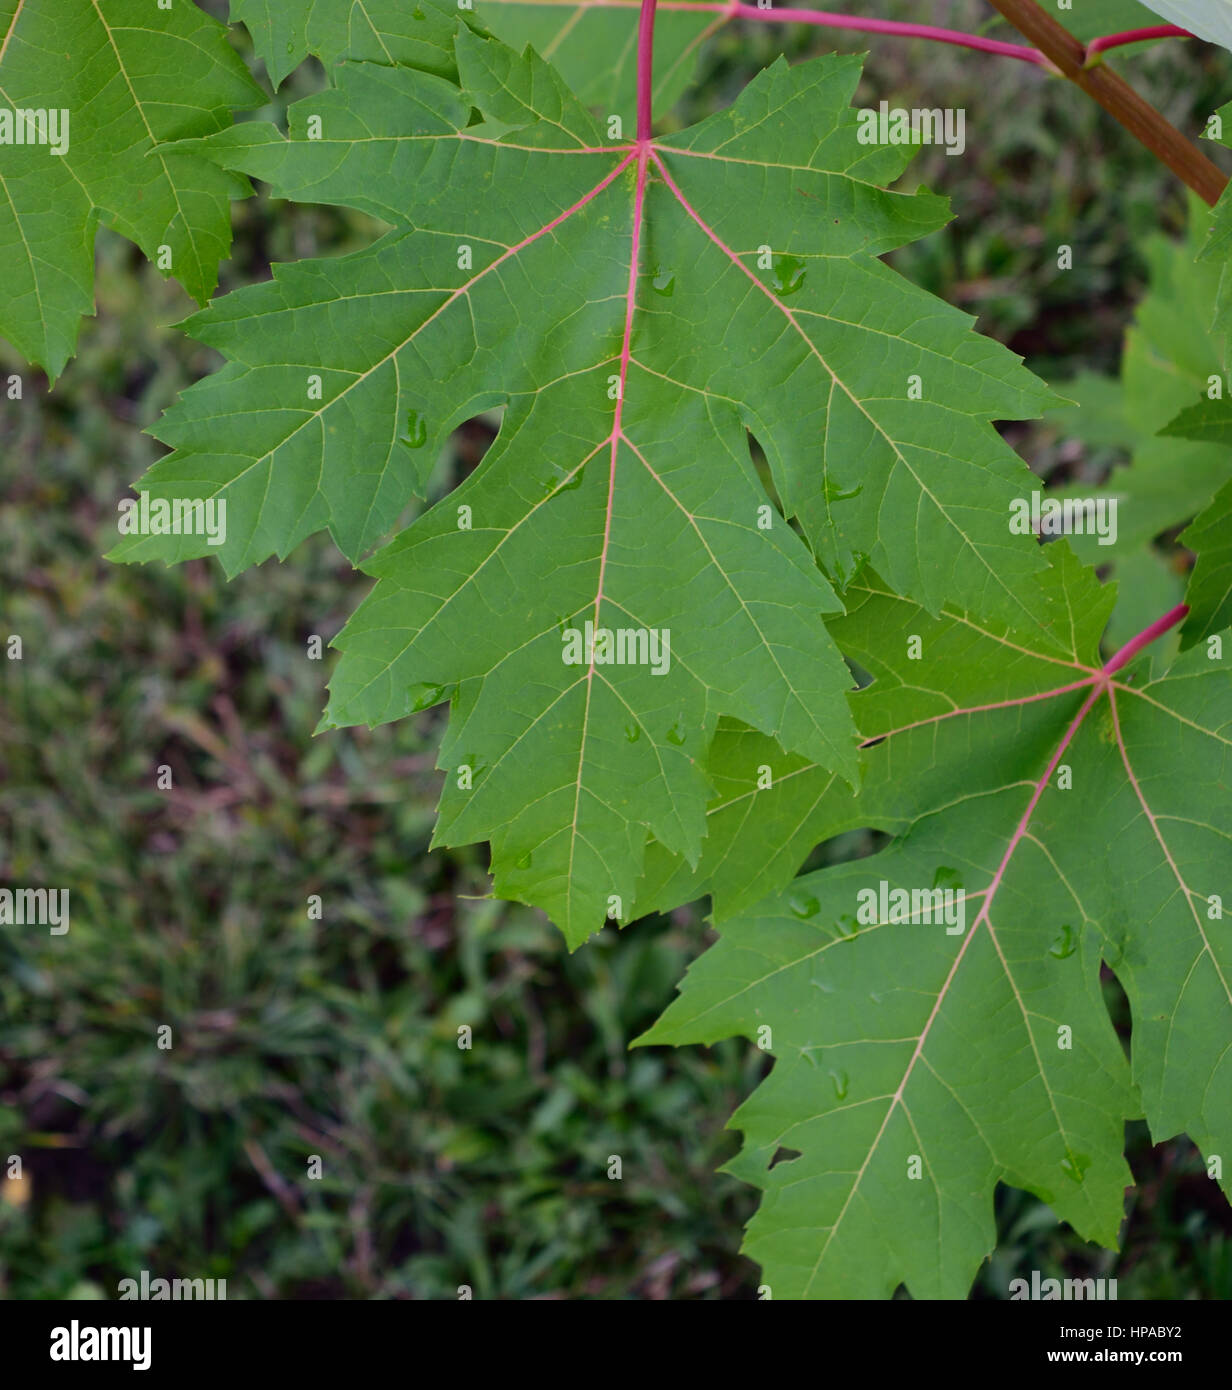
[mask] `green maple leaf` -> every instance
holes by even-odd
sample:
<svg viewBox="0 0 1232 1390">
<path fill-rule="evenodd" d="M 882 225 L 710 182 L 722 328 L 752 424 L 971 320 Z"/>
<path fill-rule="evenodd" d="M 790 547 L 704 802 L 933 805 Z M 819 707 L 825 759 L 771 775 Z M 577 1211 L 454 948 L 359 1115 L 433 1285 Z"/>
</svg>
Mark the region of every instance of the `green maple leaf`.
<svg viewBox="0 0 1232 1390">
<path fill-rule="evenodd" d="M 1118 532 L 1115 544 L 1105 548 L 1092 537 L 1074 538 L 1074 548 L 1089 562 L 1107 564 L 1130 597 L 1136 592 L 1157 611 L 1178 581 L 1150 544 L 1153 538 L 1191 521 L 1178 540 L 1198 554 L 1185 596 L 1190 610 L 1180 636 L 1183 646 L 1224 628 L 1232 618 L 1227 533 L 1227 490 L 1232 471 L 1228 406 L 1223 394 L 1219 318 L 1208 331 L 1211 301 L 1218 301 L 1220 270 L 1210 254 L 1219 221 L 1193 199 L 1189 236 L 1181 244 L 1160 236 L 1149 243 L 1150 287 L 1126 336 L 1120 381 L 1088 374 L 1063 387 L 1082 407 L 1052 412 L 1055 422 L 1092 445 L 1122 447 L 1132 454 L 1130 465 L 1113 470 L 1106 492 L 1117 501 Z M 1128 622 L 1134 603 L 1122 602 L 1118 620 Z M 1082 494 L 1082 488 L 1070 487 L 1057 495 Z M 1195 255 L 1205 236 L 1207 242 L 1195 264 Z"/>
<path fill-rule="evenodd" d="M 1074 549 L 1091 563 L 1110 563 L 1119 581 L 1134 580 L 1160 597 L 1173 582 L 1150 547 L 1151 538 L 1191 522 L 1178 539 L 1198 555 L 1185 595 L 1190 610 L 1181 633 L 1183 646 L 1224 628 L 1232 618 L 1232 598 L 1229 594 L 1228 488 L 1232 475 L 1232 409 L 1224 396 L 1219 319 L 1208 329 L 1211 302 L 1218 302 L 1221 269 L 1210 250 L 1218 243 L 1218 210 L 1214 218 L 1193 199 L 1189 235 L 1180 243 L 1161 237 L 1149 242 L 1150 287 L 1126 336 L 1120 381 L 1088 374 L 1063 387 L 1082 404 L 1079 409 L 1053 411 L 1053 420 L 1091 445 L 1123 447 L 1133 455 L 1129 465 L 1114 470 L 1106 488 L 1119 506 L 1116 544 L 1105 548 L 1092 537 L 1074 538 Z M 1084 491 L 1074 486 L 1057 494 L 1072 495 Z"/>
<path fill-rule="evenodd" d="M 1033 1191 L 1086 1238 L 1114 1247 L 1131 1175 L 1122 1155 L 1124 1121 L 1145 1113 L 1157 1142 L 1184 1130 L 1207 1156 L 1224 1155 L 1232 1135 L 1232 951 L 1217 908 L 1232 860 L 1232 662 L 1213 645 L 1190 649 L 1161 680 L 1143 681 L 1129 651 L 1096 666 L 1108 599 L 1062 556 L 1053 568 L 1069 595 L 1076 660 L 1060 660 L 1031 635 L 978 627 L 961 613 L 936 618 L 875 587 L 834 627 L 844 645 L 876 678 L 855 702 L 869 749 L 873 824 L 890 804 L 875 788 L 890 771 L 904 798 L 897 838 L 881 853 L 806 876 L 724 923 L 719 940 L 689 971 L 678 998 L 639 1043 L 707 1043 L 738 1034 L 756 1039 L 777 1057 L 773 1073 L 733 1117 L 746 1142 L 729 1170 L 764 1190 L 744 1250 L 762 1264 L 774 1297 L 886 1297 L 902 1282 L 915 1297 L 962 1297 L 995 1241 L 992 1194 L 1000 1181 Z M 1113 967 L 1131 1001 L 1133 1034 L 1128 1066 L 1101 997 L 1100 960 Z M 766 835 L 762 814 L 789 831 L 783 797 L 762 804 L 760 791 L 743 811 L 746 868 L 753 872 Z M 933 889 L 953 893 L 942 921 L 922 910 Z M 920 660 L 908 658 L 910 635 L 922 641 Z M 809 813 L 796 778 L 796 816 Z M 743 770 L 746 790 L 758 776 L 750 759 Z"/>
<path fill-rule="evenodd" d="M 710 786 L 701 765 L 718 717 L 734 716 L 851 778 L 856 754 L 843 692 L 850 680 L 819 618 L 839 605 L 802 543 L 771 505 L 749 458 L 747 430 L 762 442 L 779 495 L 835 576 L 871 554 L 888 580 L 936 606 L 960 594 L 977 610 L 1031 619 L 1039 548 L 1008 530 L 1008 503 L 1035 485 L 989 421 L 1033 409 L 1048 396 L 1009 352 L 970 333 L 970 320 L 899 279 L 876 256 L 944 220 L 940 199 L 884 192 L 906 154 L 859 145 L 849 102 L 860 64 L 839 58 L 763 71 L 731 109 L 669 140 L 614 146 L 549 65 L 461 27 L 454 46 L 460 85 L 421 70 L 344 62 L 335 87 L 292 108 L 290 138 L 263 124 L 241 126 L 190 146 L 271 183 L 280 196 L 353 205 L 395 224 L 391 233 L 358 255 L 275 268 L 273 281 L 232 294 L 189 322 L 190 331 L 230 359 L 221 372 L 187 392 L 157 431 L 175 450 L 141 484 L 155 494 L 226 499 L 230 524 L 218 557 L 232 573 L 326 526 L 353 559 L 390 531 L 457 423 L 503 404 L 500 437 L 474 475 L 363 567 L 380 582 L 344 632 L 326 724 L 380 723 L 454 694 L 454 716 L 440 762 L 451 773 L 441 811 L 441 840 L 492 839 L 497 890 L 545 906 L 576 942 L 611 914 L 625 921 L 648 833 L 690 859 L 699 853 Z M 562 638 L 590 621 L 596 629 L 670 631 L 671 668 L 566 666 Z M 121 559 L 178 558 L 211 550 L 203 537 L 138 537 L 118 547 Z"/>
<path fill-rule="evenodd" d="M 1158 535 L 1188 521 L 1207 504 L 1228 476 L 1226 450 L 1205 440 L 1182 440 L 1162 434 L 1173 417 L 1207 392 L 1211 378 L 1221 374 L 1221 356 L 1217 333 L 1209 327 L 1219 276 L 1218 267 L 1195 258 L 1211 223 L 1207 211 L 1191 198 L 1189 233 L 1182 243 L 1163 236 L 1149 238 L 1143 249 L 1149 266 L 1149 287 L 1125 336 L 1119 383 L 1089 374 L 1057 388 L 1078 403 L 1079 409 L 1056 411 L 1052 417 L 1070 433 L 1093 444 L 1119 443 L 1131 449 L 1131 463 L 1114 470 L 1101 491 L 1118 500 L 1118 533 L 1115 545 L 1103 546 L 1090 536 L 1072 539 L 1075 551 L 1087 562 L 1103 564 L 1136 551 Z M 1058 489 L 1057 496 L 1089 495 L 1089 488 Z"/>
<path fill-rule="evenodd" d="M 0 254 L 5 266 L 5 292 L 0 309 L 0 331 L 21 353 L 56 377 L 74 351 L 81 317 L 93 310 L 93 244 L 99 221 L 134 241 L 154 262 L 165 247 L 173 276 L 202 304 L 216 286 L 218 262 L 230 251 L 230 199 L 247 194 L 247 181 L 186 150 L 167 151 L 165 143 L 208 135 L 230 124 L 232 110 L 258 105 L 264 97 L 228 43 L 224 27 L 184 2 L 166 10 L 140 0 L 0 0 L 0 121 L 22 111 L 69 113 L 63 152 L 52 143 L 0 144 Z"/>
</svg>

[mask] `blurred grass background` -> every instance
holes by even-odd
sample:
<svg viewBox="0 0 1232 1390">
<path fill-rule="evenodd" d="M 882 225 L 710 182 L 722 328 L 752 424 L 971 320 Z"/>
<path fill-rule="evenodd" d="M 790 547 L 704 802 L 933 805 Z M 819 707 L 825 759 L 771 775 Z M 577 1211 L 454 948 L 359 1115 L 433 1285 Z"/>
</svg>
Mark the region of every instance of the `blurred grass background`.
<svg viewBox="0 0 1232 1390">
<path fill-rule="evenodd" d="M 227 584 L 217 566 L 197 561 L 172 571 L 109 566 L 118 500 L 161 450 L 142 430 L 219 359 L 172 327 L 193 306 L 120 239 L 104 233 L 98 245 L 98 313 L 55 391 L 0 344 L 0 371 L 23 374 L 24 398 L 0 408 L 0 641 L 21 635 L 25 659 L 0 662 L 0 881 L 70 888 L 73 928 L 64 938 L 12 927 L 0 934 L 0 1158 L 22 1155 L 24 1181 L 0 1181 L 0 1297 L 115 1297 L 118 1280 L 139 1275 L 226 1278 L 229 1298 L 454 1298 L 465 1283 L 481 1298 L 755 1298 L 758 1271 L 735 1252 L 755 1193 L 715 1170 L 738 1143 L 723 1124 L 767 1064 L 751 1044 L 627 1053 L 627 1042 L 654 1019 L 709 936 L 699 908 L 602 936 L 572 957 L 539 913 L 486 900 L 485 849 L 429 852 L 442 711 L 389 727 L 312 736 L 332 659 L 309 660 L 308 639 L 335 635 L 368 587 L 322 537 Z M 697 91 L 674 115 L 683 124 L 725 104 L 773 56 L 872 49 L 858 103 L 965 107 L 968 147 L 961 159 L 925 149 L 907 178 L 950 195 L 956 216 L 949 229 L 891 258 L 902 272 L 971 314 L 1051 381 L 1085 368 L 1112 372 L 1146 270 L 1135 246 L 1151 230 L 1182 231 L 1186 202 L 1174 178 L 1075 89 L 1025 65 L 937 45 L 849 36 L 797 26 L 733 26 L 706 50 Z M 1128 1151 L 1137 1180 L 1120 1255 L 1084 1245 L 1033 1197 L 1003 1188 L 998 1197 L 999 1244 L 972 1297 L 1003 1298 L 1016 1275 L 1117 1277 L 1121 1299 L 1232 1297 L 1232 1220 L 1185 1140 L 1155 1147 L 1135 1124 Z M 222 289 L 267 277 L 269 262 L 355 249 L 381 229 L 362 215 L 282 203 L 264 193 L 235 209 L 236 244 Z M 1194 131 L 1232 91 L 1227 53 L 1175 41 L 1121 54 L 1112 61 L 1183 129 Z M 872 0 L 851 10 L 1003 34 L 983 4 Z M 1075 460 L 1074 445 L 1046 426 L 1014 426 L 1010 438 L 1041 473 Z M 437 465 L 444 489 L 480 458 L 491 430 L 473 421 Z M 265 118 L 324 82 L 311 63 L 287 82 Z M 1109 1006 L 1128 1037 L 1124 998 L 1110 979 Z M 1055 250 L 1072 244 L 1076 269 L 1057 272 Z M 870 843 L 851 836 L 832 853 L 860 854 Z M 174 789 L 156 790 L 155 769 L 173 768 Z M 458 1025 L 474 1028 L 473 1049 L 457 1048 Z M 154 1045 L 162 1024 L 174 1029 L 171 1051 Z M 308 895 L 323 898 L 323 920 L 309 920 Z M 320 1155 L 323 1178 L 307 1180 L 309 1155 Z M 609 1155 L 622 1156 L 622 1179 L 608 1179 Z"/>
</svg>

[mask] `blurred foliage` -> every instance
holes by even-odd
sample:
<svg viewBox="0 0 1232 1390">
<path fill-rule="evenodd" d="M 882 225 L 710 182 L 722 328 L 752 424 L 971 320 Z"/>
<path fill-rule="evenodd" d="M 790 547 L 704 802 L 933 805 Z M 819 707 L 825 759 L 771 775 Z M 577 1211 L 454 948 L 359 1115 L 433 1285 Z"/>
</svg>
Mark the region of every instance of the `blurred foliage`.
<svg viewBox="0 0 1232 1390">
<path fill-rule="evenodd" d="M 708 935 L 698 909 L 603 935 L 572 957 L 540 914 L 488 900 L 482 850 L 428 851 L 438 779 L 432 765 L 443 714 L 312 738 L 331 661 L 309 659 L 309 637 L 332 638 L 368 586 L 321 537 L 230 582 L 204 561 L 171 570 L 115 568 L 99 558 L 115 538 L 116 503 L 159 450 L 142 429 L 218 360 L 172 326 L 192 307 L 117 237 L 100 238 L 98 312 L 54 394 L 0 345 L 0 373 L 21 372 L 24 398 L 0 408 L 0 641 L 20 633 L 24 659 L 0 662 L 0 882 L 70 888 L 73 924 L 65 937 L 17 927 L 0 933 L 0 1156 L 21 1155 L 24 1181 L 0 1180 L 0 1295 L 10 1298 L 114 1297 L 118 1280 L 139 1275 L 227 1278 L 229 1298 L 454 1298 L 465 1283 L 481 1298 L 755 1298 L 758 1272 L 735 1251 L 755 1193 L 714 1169 L 736 1149 L 723 1124 L 768 1064 L 751 1044 L 627 1053 L 627 1043 L 659 1013 Z M 920 42 L 870 40 L 797 26 L 746 25 L 723 32 L 704 58 L 698 91 L 672 119 L 690 121 L 723 104 L 776 53 L 873 50 L 857 102 L 965 107 L 968 149 L 959 160 L 926 149 L 909 176 L 952 196 L 957 220 L 944 232 L 893 257 L 901 272 L 970 312 L 1047 376 L 1112 369 L 1144 275 L 1136 245 L 1150 230 L 1180 228 L 1185 200 L 1170 175 L 1072 87 L 1024 65 Z M 1232 1223 L 1186 1141 L 1153 1148 L 1140 1125 L 1129 1128 L 1135 1176 L 1122 1254 L 1087 1247 L 1031 1196 L 1003 1188 L 997 1201 L 1001 1241 L 972 1296 L 1003 1299 L 1016 1275 L 1118 1277 L 1120 1298 L 1232 1297 Z M 235 209 L 236 246 L 222 289 L 267 277 L 269 263 L 363 246 L 380 227 L 357 214 L 281 203 L 263 194 Z M 1183 128 L 1193 129 L 1226 93 L 1227 55 L 1183 42 L 1129 52 L 1116 63 Z M 1014 442 L 1045 473 L 1072 447 L 1052 427 L 1014 427 Z M 477 462 L 492 433 L 478 420 L 439 462 L 438 490 Z M 929 6 L 929 18 L 974 30 L 987 12 L 973 3 Z M 264 118 L 323 82 L 311 63 L 288 81 Z M 872 838 L 852 835 L 820 852 L 831 859 L 869 852 Z M 878 14 L 919 20 L 921 5 L 881 0 Z M 1110 1008 L 1127 1038 L 1125 999 L 1109 977 Z M 1055 248 L 1073 245 L 1075 270 L 1057 271 Z M 172 768 L 173 789 L 156 789 L 157 767 Z"/>
</svg>

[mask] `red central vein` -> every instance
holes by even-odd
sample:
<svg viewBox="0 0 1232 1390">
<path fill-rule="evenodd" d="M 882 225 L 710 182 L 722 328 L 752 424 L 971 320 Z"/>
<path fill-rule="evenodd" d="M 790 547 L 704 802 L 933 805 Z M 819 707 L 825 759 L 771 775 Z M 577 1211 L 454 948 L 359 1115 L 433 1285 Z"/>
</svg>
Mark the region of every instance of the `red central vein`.
<svg viewBox="0 0 1232 1390">
<path fill-rule="evenodd" d="M 599 628 L 613 518 L 619 446 L 623 437 L 622 429 L 623 409 L 632 351 L 632 339 L 645 198 L 651 152 L 653 34 L 656 0 L 643 0 L 638 39 L 638 87 L 637 94 L 638 128 L 635 152 L 626 157 L 616 172 L 622 171 L 632 159 L 636 159 L 637 167 L 623 335 L 619 363 L 617 395 L 609 441 L 610 445 L 608 490 L 593 619 L 595 630 Z M 572 889 L 574 856 L 578 838 L 578 823 L 589 718 L 595 671 L 594 653 L 592 649 L 586 675 L 586 690 L 570 840 L 569 866 L 567 880 Z"/>
<path fill-rule="evenodd" d="M 610 436 L 609 484 L 595 608 L 595 627 L 599 627 L 600 607 L 603 596 L 606 561 L 610 545 L 619 445 L 623 437 L 622 428 L 623 408 L 630 361 L 642 224 L 642 218 L 649 163 L 649 145 L 641 145 L 637 154 L 638 169 L 634 205 L 630 258 L 626 297 L 625 321 L 620 359 L 617 396 Z M 587 679 L 592 675 L 595 663 L 591 660 Z"/>
<path fill-rule="evenodd" d="M 637 170 L 622 346 L 620 355 L 617 395 L 610 438 L 609 485 L 595 607 L 594 626 L 599 627 L 607 558 L 610 545 L 619 444 L 622 437 L 622 418 L 631 354 L 644 204 L 650 158 L 653 148 L 650 142 L 653 36 L 656 0 L 643 0 L 638 39 L 638 138 L 635 150 L 621 165 L 622 170 L 630 159 L 636 158 Z M 587 675 L 588 689 L 594 673 L 593 653 Z"/>
<path fill-rule="evenodd" d="M 1184 619 L 1190 611 L 1188 605 L 1182 604 L 1175 607 L 1151 624 L 1127 643 L 1107 661 L 1102 669 L 1103 676 L 1108 677 L 1123 667 L 1140 651 Z"/>
<path fill-rule="evenodd" d="M 595 606 L 594 626 L 598 629 L 613 516 L 618 450 L 622 435 L 623 408 L 630 362 L 645 194 L 651 153 L 651 116 L 653 37 L 656 0 L 643 0 L 638 39 L 638 88 L 637 92 L 638 128 L 636 150 L 637 170 L 629 266 L 626 290 L 625 316 L 616 401 L 610 440 L 609 486 Z M 594 671 L 593 658 L 588 669 L 588 686 Z"/>
<path fill-rule="evenodd" d="M 652 133 L 652 111 L 653 89 L 652 69 L 653 61 L 653 36 L 655 17 L 656 0 L 643 0 L 639 21 L 637 73 L 637 138 L 639 142 L 649 141 Z"/>
</svg>

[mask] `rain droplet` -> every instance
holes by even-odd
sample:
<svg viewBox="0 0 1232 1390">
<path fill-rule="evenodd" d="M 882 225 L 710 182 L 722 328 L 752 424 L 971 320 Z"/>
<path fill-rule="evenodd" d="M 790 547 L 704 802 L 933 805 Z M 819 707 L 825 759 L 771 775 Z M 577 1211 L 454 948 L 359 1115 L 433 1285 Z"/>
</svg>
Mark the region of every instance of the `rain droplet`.
<svg viewBox="0 0 1232 1390">
<path fill-rule="evenodd" d="M 407 424 L 407 432 L 401 439 L 402 443 L 413 449 L 421 448 L 425 443 L 427 438 L 427 430 L 426 423 L 417 411 L 412 411 L 408 413 Z"/>
<path fill-rule="evenodd" d="M 288 41 L 286 47 L 286 51 L 289 55 L 294 53 L 294 45 L 293 41 Z"/>
<path fill-rule="evenodd" d="M 1074 954 L 1077 948 L 1076 934 L 1071 924 L 1063 924 L 1059 934 L 1049 950 L 1049 954 L 1058 959 L 1064 959 Z"/>
<path fill-rule="evenodd" d="M 1061 1168 L 1071 1180 L 1079 1184 L 1083 1182 L 1085 1174 L 1091 1163 L 1090 1156 L 1070 1151 L 1061 1161 Z"/>
<path fill-rule="evenodd" d="M 516 860 L 516 867 L 522 870 L 529 869 L 532 859 L 532 854 L 529 852 Z"/>
<path fill-rule="evenodd" d="M 933 889 L 949 889 L 959 893 L 962 889 L 963 885 L 962 877 L 958 870 L 947 866 L 940 866 L 935 871 L 932 885 Z"/>
<path fill-rule="evenodd" d="M 583 477 L 583 470 L 579 467 L 570 478 L 560 484 L 557 490 L 561 492 L 573 490 L 577 488 L 581 485 Z"/>
<path fill-rule="evenodd" d="M 663 297 L 671 297 L 674 291 L 675 275 L 673 271 L 662 266 L 656 269 L 652 281 L 652 288 Z"/>
<path fill-rule="evenodd" d="M 849 1078 L 847 1073 L 842 1070 L 830 1072 L 832 1078 L 837 1099 L 841 1101 L 845 1099 L 848 1093 L 849 1085 Z"/>
<path fill-rule="evenodd" d="M 678 719 L 666 733 L 667 740 L 674 745 L 681 746 L 686 742 L 686 736 L 681 727 L 681 721 Z"/>
<path fill-rule="evenodd" d="M 804 283 L 806 270 L 804 261 L 794 256 L 784 255 L 777 258 L 774 264 L 772 275 L 773 287 L 780 297 L 787 297 L 797 292 Z"/>
<path fill-rule="evenodd" d="M 417 6 L 412 13 L 412 18 L 417 21 L 424 21 L 424 16 L 423 11 Z"/>
<path fill-rule="evenodd" d="M 840 932 L 844 937 L 853 937 L 858 933 L 859 927 L 855 917 L 851 914 L 845 914 L 838 918 L 837 925 Z"/>
<path fill-rule="evenodd" d="M 858 484 L 846 491 L 842 490 L 831 480 L 827 479 L 824 490 L 826 501 L 833 502 L 852 499 L 862 493 L 862 484 Z"/>
<path fill-rule="evenodd" d="M 813 917 L 818 911 L 820 907 L 819 900 L 810 893 L 799 891 L 791 895 L 788 904 L 792 914 L 803 920 Z"/>
<path fill-rule="evenodd" d="M 635 723 L 631 722 L 625 725 L 625 736 L 627 741 L 631 743 L 637 742 L 641 735 L 641 728 Z"/>
<path fill-rule="evenodd" d="M 431 707 L 442 702 L 447 697 L 448 687 L 437 684 L 425 683 L 413 683 L 408 687 L 407 696 L 409 703 L 407 712 L 417 712 Z"/>
<path fill-rule="evenodd" d="M 836 575 L 841 586 L 846 586 L 859 572 L 867 560 L 867 555 L 861 552 L 853 552 L 850 562 L 845 562 L 842 556 L 836 557 L 835 562 Z"/>
</svg>

